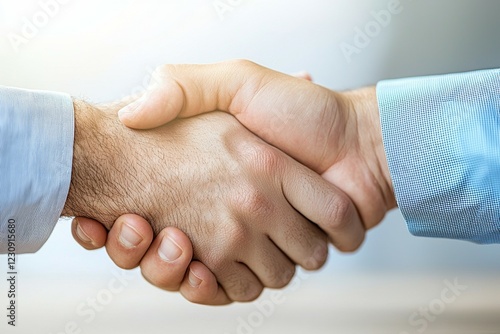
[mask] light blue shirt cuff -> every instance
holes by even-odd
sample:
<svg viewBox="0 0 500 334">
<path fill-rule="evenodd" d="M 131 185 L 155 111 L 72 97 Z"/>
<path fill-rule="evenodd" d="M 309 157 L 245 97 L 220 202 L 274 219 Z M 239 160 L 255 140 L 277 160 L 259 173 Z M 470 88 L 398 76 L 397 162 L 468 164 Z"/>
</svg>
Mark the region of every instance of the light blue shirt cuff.
<svg viewBox="0 0 500 334">
<path fill-rule="evenodd" d="M 9 222 L 15 222 L 15 243 L 17 253 L 25 253 L 36 252 L 47 240 L 59 218 L 64 206 L 70 186 L 73 151 L 74 127 L 74 113 L 72 99 L 65 94 L 0 87 L 0 228 L 0 253 L 7 253 L 7 237 L 12 235 L 7 228 Z"/>
<path fill-rule="evenodd" d="M 457 74 L 385 81 L 378 83 L 377 90 L 384 144 L 398 205 L 412 234 L 420 236 L 460 239 L 480 243 L 500 243 L 500 69 Z"/>
</svg>

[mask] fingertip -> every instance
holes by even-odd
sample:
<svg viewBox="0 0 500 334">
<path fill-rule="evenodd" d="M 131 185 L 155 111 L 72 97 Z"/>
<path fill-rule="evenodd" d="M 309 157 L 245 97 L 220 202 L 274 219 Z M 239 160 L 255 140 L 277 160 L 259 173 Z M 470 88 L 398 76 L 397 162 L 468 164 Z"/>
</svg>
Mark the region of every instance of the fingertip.
<svg viewBox="0 0 500 334">
<path fill-rule="evenodd" d="M 186 277 L 186 281 L 189 285 L 191 287 L 196 289 L 202 286 L 202 285 L 207 286 L 213 286 L 213 283 L 217 283 L 215 277 L 208 268 L 202 263 L 197 261 L 193 261 L 190 265 L 188 269 L 189 269 Z"/>
<path fill-rule="evenodd" d="M 215 276 L 204 264 L 198 261 L 193 261 L 189 267 L 183 282 L 182 283 L 180 289 L 181 294 L 189 301 L 197 304 L 210 305 L 226 305 L 232 303 L 232 301 L 227 295 L 221 286 L 219 285 Z"/>
<path fill-rule="evenodd" d="M 141 129 L 141 111 L 143 107 L 145 99 L 145 95 L 140 98 L 125 106 L 118 111 L 118 117 L 121 123 L 130 128 Z"/>
<path fill-rule="evenodd" d="M 166 76 L 157 75 L 155 81 L 148 88 L 147 92 L 137 100 L 119 110 L 118 115 L 119 119 L 125 126 L 136 129 L 150 129 L 158 127 L 168 123 L 176 118 L 182 110 L 185 100 L 183 91 L 176 81 Z"/>
<path fill-rule="evenodd" d="M 305 270 L 314 271 L 321 269 L 325 264 L 327 261 L 329 253 L 328 244 L 326 241 L 324 244 L 318 244 L 315 248 L 312 254 L 309 258 L 307 258 L 305 262 L 301 264 L 301 267 L 305 269 Z"/>
<path fill-rule="evenodd" d="M 366 233 L 357 233 L 355 238 L 352 242 L 345 244 L 340 243 L 336 240 L 330 238 L 330 241 L 335 248 L 339 251 L 343 253 L 349 254 L 356 253 L 362 246 L 364 242 L 366 237 Z"/>
<path fill-rule="evenodd" d="M 132 111 L 125 109 L 120 110 L 118 117 L 121 123 L 130 128 L 139 130 L 143 130 L 152 129 L 166 124 L 175 119 L 176 115 L 170 115 L 160 107 L 157 106 L 149 102 L 147 106 L 141 106 L 137 109 Z"/>
<path fill-rule="evenodd" d="M 116 265 L 124 269 L 131 269 L 136 267 L 147 252 L 152 242 L 154 236 L 153 231 L 149 223 L 143 218 L 139 216 L 131 214 L 127 214 L 119 217 L 115 222 L 110 232 L 106 245 L 106 249 L 110 257 Z"/>
<path fill-rule="evenodd" d="M 127 105 L 127 106 L 119 110 L 118 115 L 119 121 L 123 124 L 128 127 L 133 127 L 133 125 L 134 125 L 132 121 L 133 117 L 134 109 L 131 108 L 131 105 Z"/>
<path fill-rule="evenodd" d="M 188 237 L 181 231 L 173 227 L 167 227 L 156 237 L 147 253 L 140 263 L 142 274 L 147 281 L 160 288 L 169 291 L 178 291 L 181 284 L 185 276 L 192 258 L 193 251 L 191 243 Z"/>
<path fill-rule="evenodd" d="M 88 250 L 98 249 L 104 246 L 106 242 L 107 238 L 108 232 L 104 226 L 100 223 L 94 220 L 88 218 L 80 217 L 75 217 L 72 222 L 72 234 L 75 240 L 83 247 Z"/>
<path fill-rule="evenodd" d="M 295 76 L 295 77 L 309 81 L 313 81 L 313 79 L 310 73 L 306 71 L 301 71 L 292 75 Z"/>
<path fill-rule="evenodd" d="M 147 245 L 149 247 L 154 237 L 154 233 L 152 228 L 149 222 L 142 217 L 134 214 L 124 214 L 117 219 L 113 228 L 113 230 L 116 225 L 117 229 L 121 229 L 120 233 L 118 237 L 119 241 L 121 241 L 122 245 L 129 248 L 143 244 Z M 130 245 L 130 243 L 123 242 L 125 236 L 123 235 L 124 229 L 131 229 L 140 236 L 141 240 L 134 245 Z"/>
<path fill-rule="evenodd" d="M 175 227 L 166 227 L 163 231 L 163 238 L 168 238 L 172 242 L 174 246 L 179 248 L 180 252 L 179 256 L 182 254 L 183 257 L 191 259 L 193 255 L 193 249 L 192 244 L 188 236 L 182 231 Z M 174 259 L 175 261 L 178 257 Z"/>
</svg>

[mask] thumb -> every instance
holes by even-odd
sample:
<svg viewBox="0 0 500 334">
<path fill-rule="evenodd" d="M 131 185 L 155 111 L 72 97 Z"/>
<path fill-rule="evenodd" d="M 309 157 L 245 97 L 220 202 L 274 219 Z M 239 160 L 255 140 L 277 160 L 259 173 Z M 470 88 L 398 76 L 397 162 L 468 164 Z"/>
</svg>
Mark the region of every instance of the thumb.
<svg viewBox="0 0 500 334">
<path fill-rule="evenodd" d="M 237 60 L 206 65 L 193 64 L 179 65 L 163 65 L 154 71 L 151 82 L 145 94 L 137 100 L 119 111 L 119 118 L 127 126 L 139 129 L 153 128 L 164 124 L 179 116 L 188 117 L 211 111 L 223 111 L 233 114 L 234 116 L 246 110 L 248 105 L 263 86 L 272 81 L 276 81 L 276 76 L 282 79 L 280 73 L 267 69 L 248 61 Z M 262 96 L 266 101 L 275 99 L 275 95 L 269 96 Z M 280 89 L 285 87 L 281 79 Z M 301 74 L 300 77 L 307 79 L 307 75 Z M 250 112 L 252 118 L 258 118 Z M 259 123 L 259 127 L 263 125 Z"/>
<path fill-rule="evenodd" d="M 324 172 L 331 161 L 325 161 L 325 149 L 338 142 L 341 132 L 334 130 L 334 125 L 344 121 L 345 117 L 339 115 L 338 94 L 308 81 L 311 77 L 306 74 L 298 74 L 303 80 L 277 72 L 245 60 L 235 60 L 208 65 L 163 65 L 154 72 L 152 83 L 145 94 L 133 104 L 120 111 L 119 118 L 128 127 L 139 129 L 153 128 L 164 124 L 178 117 L 189 117 L 212 111 L 224 111 L 233 115 L 248 129 L 256 135 L 317 172 Z"/>
<path fill-rule="evenodd" d="M 167 123 L 176 118 L 182 109 L 184 102 L 184 94 L 180 85 L 161 68 L 159 68 L 152 74 L 151 82 L 145 93 L 138 99 L 122 108 L 118 113 L 120 121 L 125 125 L 132 128 L 141 129 L 147 129 L 156 127 Z"/>
<path fill-rule="evenodd" d="M 164 65 L 157 68 L 153 73 L 150 85 L 143 96 L 131 104 L 119 110 L 119 119 L 126 126 L 138 129 L 147 129 L 157 127 L 169 122 L 179 116 L 184 117 L 194 116 L 202 113 L 221 110 L 232 113 L 231 105 L 238 91 L 245 83 L 251 70 L 247 67 L 242 67 L 238 61 L 205 65 L 190 64 L 186 65 Z"/>
<path fill-rule="evenodd" d="M 310 73 L 306 71 L 302 71 L 292 74 L 294 77 L 306 80 L 312 82 L 313 80 L 313 79 Z"/>
</svg>

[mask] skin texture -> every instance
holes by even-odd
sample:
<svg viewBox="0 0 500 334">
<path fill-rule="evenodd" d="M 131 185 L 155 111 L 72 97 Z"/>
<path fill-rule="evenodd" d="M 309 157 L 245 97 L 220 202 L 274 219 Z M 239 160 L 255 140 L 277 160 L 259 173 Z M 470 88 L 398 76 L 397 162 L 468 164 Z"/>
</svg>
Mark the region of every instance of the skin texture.
<svg viewBox="0 0 500 334">
<path fill-rule="evenodd" d="M 120 111 L 120 120 L 128 127 L 142 129 L 155 127 L 177 118 L 190 117 L 217 110 L 225 111 L 235 116 L 245 127 L 264 140 L 335 183 L 349 195 L 356 205 L 366 228 L 370 228 L 378 224 L 388 210 L 396 206 L 382 141 L 375 87 L 365 88 L 345 93 L 334 92 L 311 82 L 303 80 L 268 69 L 248 61 L 239 60 L 209 65 L 166 65 L 157 69 L 148 92 L 140 99 Z M 359 244 L 337 244 L 333 243 L 341 250 L 356 249 Z"/>
<path fill-rule="evenodd" d="M 210 65 L 165 65 L 156 71 L 151 87 L 143 97 L 120 112 L 120 119 L 128 126 L 141 129 L 155 127 L 177 118 L 190 117 L 206 112 L 222 110 L 234 115 L 244 126 L 265 140 L 319 173 L 327 180 L 341 189 L 352 199 L 361 217 L 361 223 L 347 219 L 337 224 L 319 224 L 336 247 L 344 252 L 357 249 L 363 240 L 365 231 L 379 223 L 388 211 L 396 205 L 382 141 L 375 87 L 370 87 L 344 93 L 337 93 L 309 82 L 267 69 L 247 61 L 232 61 Z M 213 298 L 218 288 L 211 284 L 194 287 L 188 284 L 189 275 L 193 272 L 211 282 L 214 278 L 206 266 L 196 261 L 190 265 L 187 261 L 173 264 L 167 268 L 158 266 L 153 275 L 164 278 L 156 282 L 159 287 L 177 288 L 188 300 L 205 304 L 218 304 Z M 190 249 L 187 238 L 179 233 L 175 235 L 189 246 L 182 251 L 189 253 Z M 151 261 L 151 256 L 140 261 L 142 269 Z M 147 251 L 145 247 L 136 249 L 138 258 Z M 132 223 L 139 223 L 138 217 L 128 217 Z M 183 272 L 187 272 L 183 281 L 178 280 Z M 117 254 L 122 250 L 117 246 L 113 254 Z M 88 226 L 98 223 L 89 221 Z M 96 234 L 95 238 L 103 238 Z"/>
<path fill-rule="evenodd" d="M 135 235 L 140 249 L 152 241 L 152 232 L 160 236 L 152 242 L 151 248 L 156 250 L 143 267 L 144 274 L 154 284 L 163 285 L 162 275 L 157 273 L 156 268 L 163 268 L 156 261 L 169 262 L 158 257 L 159 244 L 164 240 L 172 241 L 179 248 L 188 249 L 190 239 L 193 245 L 192 254 L 183 252 L 171 263 L 192 257 L 215 275 L 199 274 L 216 291 L 212 296 L 218 304 L 233 301 L 247 301 L 255 299 L 265 287 L 279 288 L 287 284 L 293 276 L 296 263 L 307 269 L 318 269 L 324 264 L 327 254 L 327 235 L 315 224 L 338 226 L 339 238 L 349 237 L 349 230 L 343 230 L 344 221 L 351 221 L 354 227 L 361 224 L 355 207 L 344 193 L 315 173 L 253 135 L 228 114 L 213 113 L 183 120 L 177 120 L 165 126 L 141 131 L 125 128 L 116 118 L 117 106 L 109 105 L 98 108 L 81 102 L 75 102 L 75 137 L 72 181 L 63 215 L 84 217 L 99 221 L 109 230 L 117 220 L 118 234 L 112 229 L 107 242 L 112 250 L 114 245 L 127 245 L 119 237 L 125 227 L 119 215 L 131 213 L 144 217 L 151 226 L 151 231 L 141 225 L 126 224 L 128 236 Z M 83 232 L 81 223 L 73 235 L 88 237 L 92 230 Z M 183 231 L 189 239 L 176 238 L 179 229 Z M 123 267 L 131 267 L 137 263 L 123 263 Z M 172 276 L 178 280 L 184 273 Z M 117 253 L 110 250 L 110 256 Z"/>
</svg>

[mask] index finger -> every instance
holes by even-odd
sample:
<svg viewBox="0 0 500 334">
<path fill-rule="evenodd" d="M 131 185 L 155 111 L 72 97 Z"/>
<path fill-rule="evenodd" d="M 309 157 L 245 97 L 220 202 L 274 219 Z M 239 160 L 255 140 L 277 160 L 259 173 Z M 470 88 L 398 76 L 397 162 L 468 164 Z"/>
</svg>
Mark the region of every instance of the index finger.
<svg viewBox="0 0 500 334">
<path fill-rule="evenodd" d="M 359 248 L 364 239 L 365 233 L 365 229 L 354 204 L 347 195 L 338 188 L 304 166 L 296 163 L 288 166 L 288 170 L 285 171 L 282 183 L 284 195 L 292 206 L 310 220 L 318 225 L 329 237 L 334 246 L 341 251 L 350 252 Z"/>
</svg>

